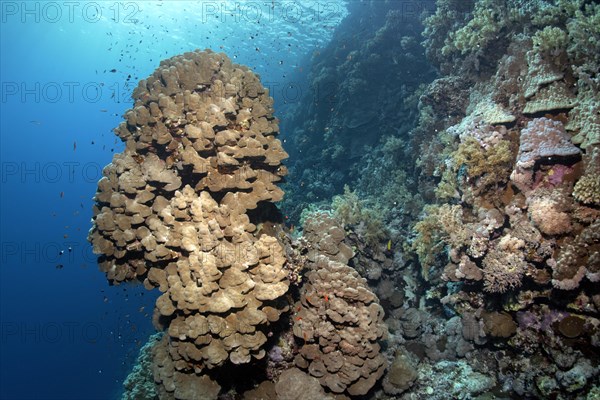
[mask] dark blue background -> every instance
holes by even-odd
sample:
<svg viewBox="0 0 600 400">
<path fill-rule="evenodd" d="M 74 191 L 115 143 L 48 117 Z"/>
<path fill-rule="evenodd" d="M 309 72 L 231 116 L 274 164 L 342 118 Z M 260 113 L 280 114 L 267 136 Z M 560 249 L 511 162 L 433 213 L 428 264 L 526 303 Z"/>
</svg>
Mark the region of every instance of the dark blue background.
<svg viewBox="0 0 600 400">
<path fill-rule="evenodd" d="M 129 96 L 136 82 L 152 73 L 161 59 L 198 48 L 226 52 L 234 61 L 254 67 L 266 85 L 272 87 L 279 118 L 307 89 L 298 84 L 306 74 L 300 63 L 326 42 L 345 11 L 342 2 L 300 3 L 286 2 L 288 9 L 269 10 L 265 2 L 253 3 L 255 8 L 235 9 L 232 2 L 73 2 L 71 8 L 62 2 L 1 2 L 1 100 L 0 269 L 0 398 L 5 399 L 99 399 L 116 398 L 140 346 L 154 330 L 150 322 L 155 294 L 136 284 L 109 287 L 87 242 L 93 198 L 102 169 L 123 146 L 112 132 L 131 103 Z"/>
</svg>

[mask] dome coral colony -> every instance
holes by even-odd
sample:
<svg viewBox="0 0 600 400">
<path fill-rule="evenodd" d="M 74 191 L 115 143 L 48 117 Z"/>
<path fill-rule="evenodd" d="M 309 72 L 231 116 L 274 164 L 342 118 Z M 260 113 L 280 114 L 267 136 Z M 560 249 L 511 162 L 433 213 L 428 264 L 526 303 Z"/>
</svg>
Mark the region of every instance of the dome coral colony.
<svg viewBox="0 0 600 400">
<path fill-rule="evenodd" d="M 134 107 L 125 113 L 125 120 L 114 131 L 127 145 L 104 170 L 95 198 L 93 226 L 89 236 L 101 268 L 111 283 L 138 280 L 149 289 L 157 287 L 163 293 L 156 301 L 154 320 L 167 333 L 153 347 L 153 377 L 159 397 L 191 398 L 199 389 L 217 396 L 219 384 L 207 375 L 211 370 L 249 363 L 265 358 L 265 345 L 282 313 L 291 309 L 285 296 L 290 285 L 284 249 L 275 232 L 280 215 L 271 203 L 282 199 L 283 192 L 276 185 L 287 172 L 281 161 L 287 157 L 278 138 L 278 121 L 273 115 L 273 100 L 256 75 L 247 68 L 233 63 L 224 55 L 208 51 L 188 53 L 163 61 L 157 70 L 133 91 Z M 362 391 L 368 390 L 382 374 L 382 367 L 367 372 L 374 374 Z"/>
</svg>

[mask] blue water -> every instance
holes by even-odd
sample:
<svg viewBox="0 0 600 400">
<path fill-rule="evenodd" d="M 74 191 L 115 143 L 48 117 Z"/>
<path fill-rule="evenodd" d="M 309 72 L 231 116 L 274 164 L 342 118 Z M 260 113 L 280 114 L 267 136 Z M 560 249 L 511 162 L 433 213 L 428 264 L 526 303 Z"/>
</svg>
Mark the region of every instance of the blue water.
<svg viewBox="0 0 600 400">
<path fill-rule="evenodd" d="M 0 273 L 0 399 L 106 399 L 118 397 L 139 347 L 153 331 L 151 317 L 155 294 L 138 285 L 108 286 L 86 239 L 91 223 L 93 197 L 101 171 L 123 147 L 111 130 L 118 125 L 124 112 L 131 107 L 130 93 L 139 80 L 151 74 L 161 60 L 197 48 L 224 51 L 236 62 L 248 65 L 261 75 L 264 85 L 271 87 L 280 119 L 304 92 L 305 62 L 330 39 L 332 31 L 346 13 L 344 1 L 271 3 L 199 2 L 1 2 L 0 47 L 1 98 Z"/>
</svg>

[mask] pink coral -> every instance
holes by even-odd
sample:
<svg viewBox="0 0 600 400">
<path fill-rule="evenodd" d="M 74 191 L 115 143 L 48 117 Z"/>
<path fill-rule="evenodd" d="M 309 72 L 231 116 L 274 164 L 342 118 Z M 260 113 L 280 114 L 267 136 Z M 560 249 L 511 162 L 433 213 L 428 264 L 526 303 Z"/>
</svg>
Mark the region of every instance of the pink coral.
<svg viewBox="0 0 600 400">
<path fill-rule="evenodd" d="M 536 172 L 535 177 L 535 181 L 533 185 L 534 188 L 543 187 L 553 188 L 561 184 L 564 180 L 566 176 L 574 173 L 575 169 L 571 167 L 565 165 L 559 164 L 555 164 L 551 169 L 544 171 L 541 170 Z"/>
<path fill-rule="evenodd" d="M 515 169 L 511 175 L 511 180 L 521 191 L 526 192 L 530 190 L 532 184 L 534 167 L 537 161 L 551 161 L 555 158 L 564 158 L 580 156 L 581 153 L 579 148 L 573 145 L 561 122 L 542 117 L 543 118 L 536 118 L 528 122 L 527 127 L 521 131 L 520 140 L 520 146 Z M 559 182 L 562 176 L 557 176 L 553 182 Z"/>
</svg>

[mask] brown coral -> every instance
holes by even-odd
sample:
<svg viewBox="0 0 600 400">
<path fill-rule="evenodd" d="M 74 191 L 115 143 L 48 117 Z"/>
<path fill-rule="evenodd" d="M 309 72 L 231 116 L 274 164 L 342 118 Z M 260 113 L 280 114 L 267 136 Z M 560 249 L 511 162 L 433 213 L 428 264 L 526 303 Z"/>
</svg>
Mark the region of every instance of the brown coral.
<svg viewBox="0 0 600 400">
<path fill-rule="evenodd" d="M 351 395 L 365 395 L 384 374 L 386 366 L 378 341 L 388 332 L 383 322 L 383 309 L 379 304 L 376 296 L 369 288 L 365 280 L 353 268 L 331 258 L 325 253 L 317 251 L 313 257 L 309 267 L 311 271 L 307 274 L 308 282 L 303 286 L 300 303 L 297 307 L 293 329 L 295 336 L 304 342 L 295 360 L 296 366 L 308 370 L 309 374 L 319 379 L 320 383 L 336 394 L 346 392 Z M 339 247 L 344 237 L 342 229 L 337 236 L 339 227 L 332 225 L 327 229 L 315 231 L 310 228 L 315 222 L 307 223 L 310 238 L 319 243 L 315 247 L 328 250 L 329 246 L 324 247 L 322 243 L 330 243 L 335 247 Z M 325 222 L 333 223 L 332 219 L 325 217 Z"/>
<path fill-rule="evenodd" d="M 221 365 L 227 361 L 240 365 L 265 356 L 266 326 L 275 321 L 287 306 L 276 301 L 287 292 L 289 286 L 283 249 L 276 238 L 256 229 L 262 219 L 279 218 L 270 202 L 281 200 L 283 192 L 275 185 L 287 172 L 281 161 L 287 156 L 277 138 L 278 122 L 273 116 L 272 99 L 255 74 L 245 67 L 234 64 L 223 54 L 196 51 L 164 61 L 151 77 L 141 82 L 134 92 L 135 106 L 125 113 L 125 120 L 115 131 L 126 144 L 124 152 L 116 155 L 99 182 L 94 211 L 94 226 L 89 236 L 101 268 L 113 284 L 128 280 L 143 280 L 147 288 L 157 287 L 164 293 L 156 302 L 156 318 L 167 330 L 165 349 L 175 372 L 166 380 L 155 374 L 170 393 L 174 390 L 172 382 L 190 379 L 204 369 Z M 190 396 L 174 393 L 179 399 Z M 251 217 L 249 211 L 259 208 Z"/>
<path fill-rule="evenodd" d="M 579 287 L 580 283 L 585 275 L 591 282 L 600 282 L 600 221 L 595 221 L 584 229 L 572 240 L 566 242 L 560 250 L 556 261 L 552 260 L 551 265 L 553 269 L 552 283 L 555 288 L 566 290 L 573 290 Z"/>
<path fill-rule="evenodd" d="M 572 230 L 571 218 L 568 213 L 561 211 L 557 204 L 550 199 L 546 198 L 539 198 L 532 201 L 529 207 L 529 212 L 532 220 L 536 226 L 542 232 L 548 235 L 557 235 L 567 233 Z"/>
<path fill-rule="evenodd" d="M 591 204 L 600 205 L 600 175 L 593 175 L 585 175 L 578 180 L 573 190 L 573 195 L 575 199 L 583 203 L 587 204 Z"/>
</svg>

